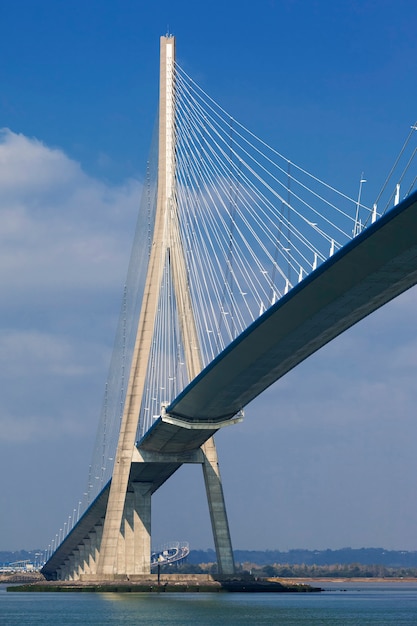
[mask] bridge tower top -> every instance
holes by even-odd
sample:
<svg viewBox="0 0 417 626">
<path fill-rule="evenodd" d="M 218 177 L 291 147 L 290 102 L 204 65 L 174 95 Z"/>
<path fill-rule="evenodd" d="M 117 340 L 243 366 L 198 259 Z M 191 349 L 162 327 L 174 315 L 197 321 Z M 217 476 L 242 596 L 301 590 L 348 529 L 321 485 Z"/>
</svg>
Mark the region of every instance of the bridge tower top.
<svg viewBox="0 0 417 626">
<path fill-rule="evenodd" d="M 175 37 L 171 36 L 163 36 L 160 40 L 160 88 L 159 111 L 159 144 L 158 183 L 159 189 L 163 195 L 163 205 L 172 198 L 174 189 L 174 175 L 175 163 L 174 159 L 175 147 L 175 97 L 174 82 L 175 60 Z"/>
</svg>

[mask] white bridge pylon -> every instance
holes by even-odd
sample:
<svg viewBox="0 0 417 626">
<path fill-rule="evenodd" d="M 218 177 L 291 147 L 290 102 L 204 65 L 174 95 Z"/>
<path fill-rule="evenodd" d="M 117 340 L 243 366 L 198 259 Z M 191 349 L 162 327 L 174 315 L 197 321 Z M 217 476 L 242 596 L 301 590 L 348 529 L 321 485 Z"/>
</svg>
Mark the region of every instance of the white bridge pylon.
<svg viewBox="0 0 417 626">
<path fill-rule="evenodd" d="M 152 453 L 145 459 L 138 457 L 135 446 L 139 418 L 154 336 L 154 329 L 162 282 L 165 268 L 171 273 L 188 379 L 192 380 L 200 373 L 202 366 L 199 343 L 188 286 L 186 266 L 179 231 L 175 189 L 175 88 L 174 84 L 175 42 L 174 37 L 162 37 L 161 42 L 158 185 L 154 232 L 142 305 L 115 461 L 104 523 L 96 574 L 100 579 L 121 575 L 149 574 L 151 547 L 151 495 L 166 477 L 166 469 L 159 470 L 160 464 L 171 468 L 173 463 L 182 464 L 182 457 L 152 458 Z M 229 574 L 234 573 L 234 563 L 214 440 L 209 438 L 198 451 L 204 474 L 220 573 Z M 185 429 L 178 423 L 173 428 L 180 433 Z M 130 531 L 132 538 L 129 546 L 127 538 Z"/>
</svg>

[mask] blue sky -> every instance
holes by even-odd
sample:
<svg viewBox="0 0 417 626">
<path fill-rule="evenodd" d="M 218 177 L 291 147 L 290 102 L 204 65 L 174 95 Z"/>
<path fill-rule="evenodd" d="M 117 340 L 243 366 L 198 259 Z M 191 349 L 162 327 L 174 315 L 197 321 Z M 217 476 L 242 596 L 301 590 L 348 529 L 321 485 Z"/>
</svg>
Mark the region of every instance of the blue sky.
<svg viewBox="0 0 417 626">
<path fill-rule="evenodd" d="M 159 37 L 169 32 L 176 36 L 178 62 L 228 112 L 292 160 L 355 198 L 362 170 L 367 180 L 362 199 L 371 206 L 417 115 L 416 37 L 417 8 L 412 0 L 343 2 L 282 0 L 145 3 L 131 0 L 6 0 L 0 5 L 0 180 L 0 283 L 2 287 L 0 318 L 0 549 L 44 547 L 68 518 L 84 490 L 104 388 L 157 107 Z M 310 358 L 247 408 L 244 424 L 223 430 L 217 437 L 234 548 L 327 548 L 373 546 L 417 550 L 417 436 L 416 405 L 417 337 L 415 331 L 416 291 L 411 290 Z M 200 468 L 183 468 L 154 498 L 154 541 L 188 540 L 194 548 L 213 547 Z"/>
</svg>

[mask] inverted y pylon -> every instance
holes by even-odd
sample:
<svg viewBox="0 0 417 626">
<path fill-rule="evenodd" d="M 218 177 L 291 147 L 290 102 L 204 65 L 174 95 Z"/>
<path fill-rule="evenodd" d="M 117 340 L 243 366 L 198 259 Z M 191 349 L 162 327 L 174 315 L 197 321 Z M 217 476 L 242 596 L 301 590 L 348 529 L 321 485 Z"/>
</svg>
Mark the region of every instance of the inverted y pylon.
<svg viewBox="0 0 417 626">
<path fill-rule="evenodd" d="M 175 38 L 169 36 L 161 38 L 159 127 L 158 188 L 154 231 L 142 304 L 116 454 L 96 571 L 97 577 L 108 578 L 123 575 L 150 574 L 151 530 L 151 495 L 163 481 L 155 484 L 144 476 L 140 479 L 140 473 L 132 471 L 132 462 L 156 461 L 149 452 L 145 458 L 137 453 L 135 446 L 137 429 L 152 343 L 162 277 L 167 256 L 169 263 L 177 306 L 178 318 L 189 381 L 198 375 L 203 366 L 187 277 L 186 265 L 181 241 L 175 197 L 175 87 L 174 76 L 175 54 Z M 167 477 L 184 462 L 196 462 L 202 465 L 218 561 L 219 573 L 231 575 L 234 571 L 233 555 L 215 444 L 212 437 L 188 460 L 180 455 L 166 457 L 165 461 L 172 468 L 165 472 Z M 164 455 L 158 455 L 157 462 L 164 463 Z"/>
</svg>

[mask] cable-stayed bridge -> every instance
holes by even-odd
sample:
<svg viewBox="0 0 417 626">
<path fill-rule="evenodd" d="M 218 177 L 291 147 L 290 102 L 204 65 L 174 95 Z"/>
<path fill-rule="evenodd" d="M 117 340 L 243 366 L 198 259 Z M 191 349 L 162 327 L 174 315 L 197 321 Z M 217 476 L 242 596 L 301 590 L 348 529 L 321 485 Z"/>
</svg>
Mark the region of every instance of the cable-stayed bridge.
<svg viewBox="0 0 417 626">
<path fill-rule="evenodd" d="M 161 37 L 160 95 L 158 129 L 148 166 L 134 246 L 123 297 L 120 319 L 86 491 L 48 548 L 43 572 L 48 578 L 98 580 L 147 575 L 151 565 L 151 496 L 184 462 L 202 465 L 220 574 L 234 574 L 233 556 L 216 449 L 213 436 L 222 427 L 241 421 L 244 407 L 275 381 L 336 336 L 417 282 L 417 197 L 413 175 L 413 128 L 374 205 L 370 209 L 361 202 L 362 176 L 357 197 L 350 198 L 293 163 L 274 150 L 229 115 L 201 89 L 176 62 L 174 37 Z"/>
</svg>

